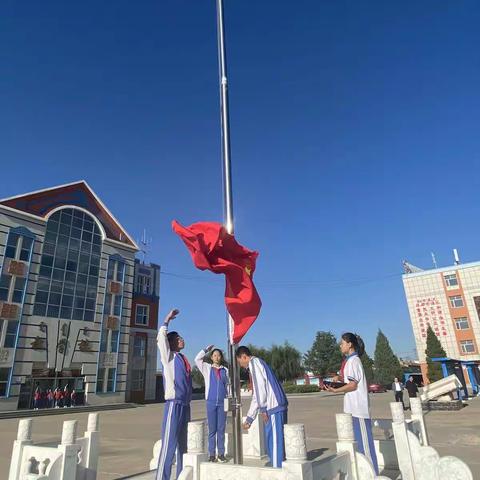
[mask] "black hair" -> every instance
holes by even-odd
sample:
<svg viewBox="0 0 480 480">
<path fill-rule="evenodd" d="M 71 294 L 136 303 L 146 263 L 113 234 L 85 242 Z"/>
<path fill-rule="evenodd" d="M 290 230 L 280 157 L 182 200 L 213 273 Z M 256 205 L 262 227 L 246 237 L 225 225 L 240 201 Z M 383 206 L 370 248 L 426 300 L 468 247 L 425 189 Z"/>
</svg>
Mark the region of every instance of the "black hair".
<svg viewBox="0 0 480 480">
<path fill-rule="evenodd" d="M 346 342 L 348 342 L 352 344 L 352 346 L 359 356 L 362 356 L 365 352 L 365 347 L 364 343 L 362 339 L 359 335 L 349 332 L 345 332 L 347 333 L 342 334 L 342 339 Z"/>
<path fill-rule="evenodd" d="M 179 335 L 177 331 L 172 331 L 167 334 L 167 339 L 170 343 L 176 336 L 177 338 Z"/>
<path fill-rule="evenodd" d="M 236 354 L 235 354 L 237 358 L 241 357 L 243 355 L 252 356 L 252 354 L 249 348 L 245 346 L 241 346 L 236 349 Z"/>
<path fill-rule="evenodd" d="M 211 352 L 210 355 L 211 358 L 213 354 L 213 353 L 218 352 L 220 353 L 221 357 L 221 363 L 224 359 L 224 355 L 222 350 L 218 348 L 214 348 Z"/>
</svg>

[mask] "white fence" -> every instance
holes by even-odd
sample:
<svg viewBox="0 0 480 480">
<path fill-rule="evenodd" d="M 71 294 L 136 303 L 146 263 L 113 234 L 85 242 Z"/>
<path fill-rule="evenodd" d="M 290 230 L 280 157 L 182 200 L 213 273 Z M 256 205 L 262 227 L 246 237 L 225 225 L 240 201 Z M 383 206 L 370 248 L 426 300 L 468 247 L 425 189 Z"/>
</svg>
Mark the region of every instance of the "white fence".
<svg viewBox="0 0 480 480">
<path fill-rule="evenodd" d="M 64 421 L 60 444 L 56 447 L 39 444 L 33 444 L 32 437 L 32 419 L 22 419 L 19 423 L 17 438 L 14 442 L 8 480 L 96 480 L 99 448 L 98 413 L 90 413 L 88 419 L 88 427 L 83 437 L 77 439 L 77 420 Z"/>
</svg>

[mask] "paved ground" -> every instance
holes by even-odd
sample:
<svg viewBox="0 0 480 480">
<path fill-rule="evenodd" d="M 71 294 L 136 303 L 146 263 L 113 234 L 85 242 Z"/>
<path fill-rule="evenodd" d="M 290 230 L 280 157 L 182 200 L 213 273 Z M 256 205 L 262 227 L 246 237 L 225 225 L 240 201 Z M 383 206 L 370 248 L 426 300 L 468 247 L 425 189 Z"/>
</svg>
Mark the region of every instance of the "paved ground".
<svg viewBox="0 0 480 480">
<path fill-rule="evenodd" d="M 125 410 L 115 411 L 105 411 L 100 413 L 101 442 L 101 451 L 98 480 L 109 480 L 147 470 L 152 453 L 153 444 L 159 437 L 159 429 L 164 407 L 162 403 Z M 443 455 L 448 454 L 458 456 L 470 465 L 475 478 L 480 478 L 480 398 L 470 402 L 469 406 L 458 412 L 429 412 L 426 417 L 431 443 Z M 290 396 L 289 421 L 293 423 L 305 423 L 310 457 L 324 456 L 334 452 L 336 437 L 334 413 L 342 411 L 343 397 L 323 393 L 306 396 Z M 67 419 L 78 419 L 80 433 L 86 428 L 87 413 L 80 413 L 58 416 L 46 416 L 35 418 L 33 426 L 33 437 L 35 442 L 59 442 L 62 422 Z M 0 478 L 7 478 L 12 445 L 16 435 L 18 419 L 0 420 Z M 388 418 L 391 393 L 373 395 L 372 402 L 373 416 L 377 418 Z M 192 401 L 192 419 L 200 419 L 205 417 L 204 401 Z"/>
</svg>

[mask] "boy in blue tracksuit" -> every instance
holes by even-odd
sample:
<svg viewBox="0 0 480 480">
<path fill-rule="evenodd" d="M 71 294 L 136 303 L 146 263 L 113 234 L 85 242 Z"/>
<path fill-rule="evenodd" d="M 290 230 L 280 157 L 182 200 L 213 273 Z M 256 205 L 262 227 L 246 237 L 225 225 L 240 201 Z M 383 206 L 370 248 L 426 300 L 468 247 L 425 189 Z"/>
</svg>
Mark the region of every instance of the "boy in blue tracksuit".
<svg viewBox="0 0 480 480">
<path fill-rule="evenodd" d="M 184 339 L 176 332 L 168 332 L 168 324 L 178 315 L 179 311 L 175 309 L 170 311 L 158 333 L 157 340 L 163 371 L 165 398 L 166 402 L 162 427 L 162 442 L 157 471 L 156 480 L 170 480 L 171 470 L 174 457 L 176 452 L 176 473 L 178 478 L 182 470 L 183 464 L 183 455 L 187 449 L 187 430 L 190 419 L 190 404 L 192 393 L 191 369 L 187 358 L 180 352 L 185 346 Z"/>
<path fill-rule="evenodd" d="M 236 357 L 237 361 L 241 367 L 249 369 L 252 381 L 253 391 L 251 403 L 244 426 L 245 429 L 249 429 L 259 410 L 265 425 L 265 437 L 268 455 L 273 467 L 280 468 L 285 457 L 283 426 L 287 423 L 288 403 L 286 396 L 280 383 L 268 365 L 261 359 L 253 356 L 247 347 L 241 346 L 236 351 Z"/>
<path fill-rule="evenodd" d="M 207 405 L 208 435 L 208 441 L 209 461 L 213 462 L 217 461 L 216 454 L 218 450 L 218 461 L 223 463 L 226 462 L 225 453 L 225 437 L 226 415 L 224 407 L 224 401 L 228 394 L 229 377 L 227 368 L 222 365 L 223 359 L 223 352 L 219 349 L 214 349 L 212 344 L 204 350 L 200 350 L 195 359 L 196 364 L 203 376 L 205 381 L 205 396 Z M 204 358 L 211 350 L 211 356 L 212 364 L 205 362 Z"/>
</svg>

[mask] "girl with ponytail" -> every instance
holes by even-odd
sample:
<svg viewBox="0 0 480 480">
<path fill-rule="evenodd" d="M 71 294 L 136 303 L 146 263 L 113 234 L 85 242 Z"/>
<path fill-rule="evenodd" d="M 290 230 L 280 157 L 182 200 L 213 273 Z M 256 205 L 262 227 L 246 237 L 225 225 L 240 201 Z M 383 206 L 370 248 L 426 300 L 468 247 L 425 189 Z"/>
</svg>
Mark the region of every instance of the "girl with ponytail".
<svg viewBox="0 0 480 480">
<path fill-rule="evenodd" d="M 378 476 L 378 465 L 373 438 L 368 393 L 368 386 L 360 357 L 364 354 L 365 350 L 364 343 L 360 336 L 353 333 L 348 332 L 343 334 L 341 338 L 340 349 L 345 358 L 345 362 L 342 370 L 344 385 L 338 388 L 327 386 L 326 389 L 333 393 L 344 393 L 344 412 L 352 414 L 355 439 L 357 441 L 359 452 L 365 455 L 370 459 Z"/>
</svg>

